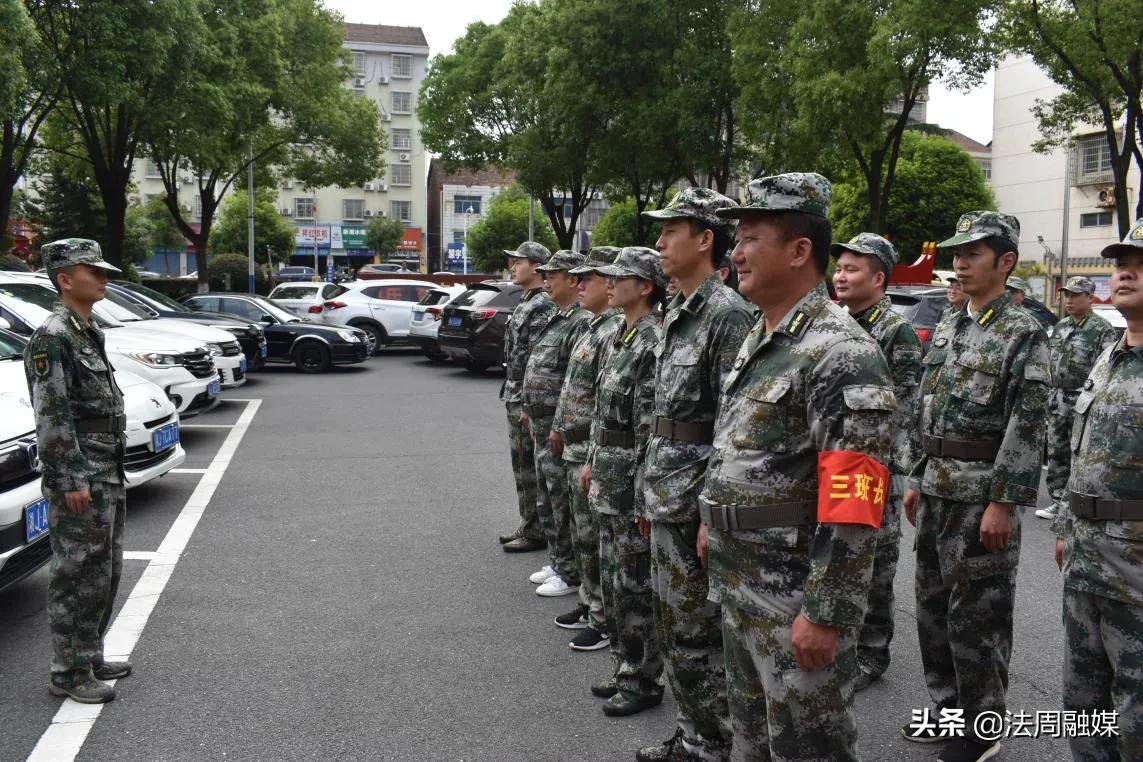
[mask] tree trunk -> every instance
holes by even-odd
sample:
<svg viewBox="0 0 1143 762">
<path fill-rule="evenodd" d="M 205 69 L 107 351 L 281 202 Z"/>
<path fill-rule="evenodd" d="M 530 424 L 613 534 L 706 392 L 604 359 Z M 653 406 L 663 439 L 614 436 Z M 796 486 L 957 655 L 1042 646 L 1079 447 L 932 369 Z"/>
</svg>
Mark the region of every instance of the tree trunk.
<svg viewBox="0 0 1143 762">
<path fill-rule="evenodd" d="M 877 232 L 881 230 L 883 222 L 882 197 L 881 190 L 883 153 L 879 150 L 875 150 L 870 157 L 865 171 L 867 186 L 867 197 L 868 211 L 865 222 L 865 230 L 871 232 Z"/>
<path fill-rule="evenodd" d="M 105 235 L 106 239 L 102 244 L 104 258 L 114 265 L 121 268 L 124 266 L 123 251 L 126 230 L 125 221 L 127 206 L 127 189 L 128 183 L 122 182 L 119 177 L 109 178 L 110 184 L 100 183 L 101 194 L 107 226 Z"/>
</svg>

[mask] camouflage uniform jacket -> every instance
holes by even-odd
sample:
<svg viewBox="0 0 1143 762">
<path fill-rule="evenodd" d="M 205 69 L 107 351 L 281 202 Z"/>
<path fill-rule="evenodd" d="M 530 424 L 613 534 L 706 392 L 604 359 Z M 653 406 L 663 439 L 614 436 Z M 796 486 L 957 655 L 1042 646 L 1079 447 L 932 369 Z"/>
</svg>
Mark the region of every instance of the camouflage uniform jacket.
<svg viewBox="0 0 1143 762">
<path fill-rule="evenodd" d="M 615 310 L 608 310 L 592 318 L 572 349 L 556 410 L 553 428 L 564 436 L 563 461 L 574 463 L 586 463 L 590 440 L 586 438 L 576 442 L 567 441 L 568 432 L 575 431 L 589 433 L 595 407 L 596 387 L 600 369 L 600 360 L 604 352 L 605 346 L 624 323 L 621 313 Z"/>
<path fill-rule="evenodd" d="M 1050 378 L 1047 339 L 1039 323 L 1024 310 L 1013 306 L 1007 292 L 985 306 L 978 315 L 970 317 L 964 308 L 943 319 L 936 329 L 929 353 L 921 360 L 926 370 L 922 379 L 921 432 L 923 450 L 925 435 L 975 443 L 998 442 L 1000 447 L 994 459 L 964 459 L 923 454 L 910 474 L 910 487 L 935 497 L 970 503 L 1004 502 L 1025 505 L 1036 504 L 1046 430 L 1045 425 Z"/>
<path fill-rule="evenodd" d="M 1077 400 L 1071 443 L 1073 453 L 1068 490 L 1100 498 L 1143 500 L 1143 347 L 1127 348 L 1123 339 L 1100 355 Z M 1056 521 L 1068 543 L 1064 570 L 1066 587 L 1143 607 L 1143 521 L 1090 520 L 1073 516 L 1065 503 Z"/>
<path fill-rule="evenodd" d="M 745 339 L 724 388 L 702 499 L 715 506 L 757 506 L 818 500 L 818 455 L 825 451 L 862 451 L 883 464 L 888 461 L 891 445 L 890 422 L 895 405 L 888 366 L 876 342 L 840 307 L 832 303 L 823 283 L 810 290 L 768 336 L 761 320 Z M 878 529 L 867 525 L 825 523 L 744 531 L 710 530 L 709 564 L 713 597 L 760 616 L 795 615 L 800 593 L 800 611 L 819 624 L 859 626 L 864 617 Z"/>
<path fill-rule="evenodd" d="M 518 404 L 522 402 L 522 386 L 527 364 L 528 356 L 535 340 L 557 308 L 541 287 L 525 291 L 509 319 L 505 329 L 504 362 L 506 377 L 500 393 L 500 398 L 507 404 Z"/>
<path fill-rule="evenodd" d="M 593 507 L 602 514 L 633 516 L 640 510 L 642 502 L 639 486 L 640 455 L 650 435 L 655 394 L 655 365 L 654 348 L 660 339 L 657 317 L 653 311 L 628 328 L 624 322 L 613 335 L 600 361 L 600 373 L 591 430 L 591 442 L 588 456 L 592 471 L 593 492 L 599 499 L 593 501 Z M 633 432 L 632 446 L 600 444 L 597 437 L 607 432 Z"/>
<path fill-rule="evenodd" d="M 1050 340 L 1051 364 L 1051 375 L 1054 389 L 1069 391 L 1079 390 L 1101 352 L 1116 341 L 1115 330 L 1105 318 L 1091 312 L 1078 322 L 1070 315 L 1057 322 Z"/>
<path fill-rule="evenodd" d="M 87 325 L 63 303 L 56 303 L 52 314 L 34 333 L 24 353 L 25 368 L 36 417 L 39 456 L 43 467 L 44 488 L 68 492 L 86 489 L 92 481 L 120 482 L 124 443 L 123 433 L 78 433 L 76 421 L 82 419 L 103 419 L 124 414 L 123 398 L 104 348 L 104 334 L 93 325 Z"/>
<path fill-rule="evenodd" d="M 585 329 L 591 317 L 590 313 L 575 303 L 564 309 L 553 313 L 542 330 L 533 340 L 527 362 L 522 391 L 524 409 L 532 418 L 547 418 L 553 416 L 556 410 L 565 374 L 573 348 Z"/>
<path fill-rule="evenodd" d="M 654 415 L 681 422 L 699 424 L 713 424 L 721 390 L 743 340 L 754 321 L 750 308 L 736 292 L 724 286 L 715 272 L 710 276 L 686 299 L 680 292 L 670 303 L 663 320 L 662 337 L 655 351 L 658 362 L 656 373 Z M 710 445 L 683 441 L 656 436 L 649 442 L 645 464 L 645 495 L 648 518 L 658 521 L 681 522 L 697 520 L 699 513 L 698 498 L 711 449 Z"/>
<path fill-rule="evenodd" d="M 878 343 L 889 367 L 897 406 L 891 420 L 892 450 L 889 462 L 885 464 L 893 475 L 907 475 L 920 455 L 916 416 L 917 395 L 922 372 L 921 359 L 922 354 L 920 340 L 909 322 L 893 310 L 889 296 L 884 296 L 878 303 L 853 316 L 857 321 Z"/>
</svg>

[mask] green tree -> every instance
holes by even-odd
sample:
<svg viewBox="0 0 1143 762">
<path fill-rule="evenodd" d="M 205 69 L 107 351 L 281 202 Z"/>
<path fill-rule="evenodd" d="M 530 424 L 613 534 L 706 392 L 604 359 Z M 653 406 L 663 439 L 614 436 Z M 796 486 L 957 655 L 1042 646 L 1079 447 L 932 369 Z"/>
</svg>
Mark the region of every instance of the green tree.
<svg viewBox="0 0 1143 762">
<path fill-rule="evenodd" d="M 404 225 L 399 220 L 383 217 L 375 217 L 369 222 L 365 238 L 366 244 L 370 250 L 383 257 L 395 252 L 404 235 Z"/>
<path fill-rule="evenodd" d="M 1078 128 L 1086 124 L 1099 125 L 1109 148 L 1116 195 L 1116 214 L 1121 238 L 1127 234 L 1133 219 L 1143 216 L 1143 188 L 1139 188 L 1133 216 L 1128 198 L 1128 174 L 1132 157 L 1143 172 L 1143 16 L 1135 0 L 1074 0 L 1064 3 L 1035 0 L 1005 0 L 1000 17 L 1004 43 L 1012 51 L 1029 55 L 1064 92 L 1049 101 L 1038 101 L 1035 110 L 1042 138 L 1033 148 L 1047 154 L 1061 146 L 1071 146 Z"/>
<path fill-rule="evenodd" d="M 313 0 L 237 0 L 204 10 L 206 50 L 198 56 L 188 86 L 178 93 L 176 103 L 150 133 L 146 147 L 164 184 L 166 206 L 181 231 L 195 246 L 201 288 L 206 288 L 206 259 L 217 208 L 230 188 L 243 185 L 251 160 L 258 170 L 259 185 L 268 184 L 278 175 L 294 178 L 307 187 L 359 185 L 383 175 L 382 138 L 379 115 L 373 101 L 356 97 L 342 85 L 351 74 L 342 59 L 343 25 L 340 17 Z M 195 184 L 200 210 L 197 226 L 183 209 L 178 193 L 188 179 Z"/>
<path fill-rule="evenodd" d="M 90 166 L 85 160 L 53 151 L 38 152 L 30 166 L 32 197 L 28 203 L 28 216 L 35 220 L 41 242 L 68 237 L 81 237 L 93 239 L 103 244 L 106 236 L 106 219 L 98 187 L 91 173 Z M 43 131 L 47 142 L 52 142 L 53 125 L 51 121 Z"/>
<path fill-rule="evenodd" d="M 274 261 L 287 261 L 294 251 L 295 241 L 295 229 L 277 212 L 275 191 L 270 188 L 257 188 L 255 194 L 254 223 L 255 234 L 254 245 L 256 262 L 268 263 L 272 255 Z M 248 210 L 246 193 L 234 192 L 223 201 L 219 220 L 213 229 L 210 243 L 211 249 L 223 253 L 236 253 L 248 258 Z"/>
<path fill-rule="evenodd" d="M 128 207 L 126 218 L 126 232 L 124 240 L 124 263 L 142 263 L 158 250 L 184 249 L 187 242 L 168 213 L 161 198 L 156 197 L 151 199 L 145 204 L 133 204 Z"/>
<path fill-rule="evenodd" d="M 657 226 L 650 228 L 641 235 L 639 223 L 639 211 L 633 198 L 627 198 L 614 204 L 601 216 L 592 232 L 591 246 L 652 246 L 657 236 Z"/>
<path fill-rule="evenodd" d="M 233 253 L 221 253 L 211 258 L 208 264 L 208 283 L 211 290 L 239 292 L 246 292 L 248 285 L 248 255 Z M 268 293 L 270 278 L 264 265 L 258 265 L 255 269 L 256 289 L 257 293 Z"/>
<path fill-rule="evenodd" d="M 968 153 L 947 138 L 909 130 L 903 136 L 892 194 L 889 200 L 889 215 L 882 230 L 898 249 L 902 263 L 912 263 L 920 254 L 922 244 L 927 241 L 939 241 L 949 237 L 960 215 L 965 211 L 996 208 L 995 201 L 978 164 Z M 857 233 L 866 231 L 868 197 L 864 192 L 864 180 L 862 172 L 851 170 L 848 179 L 835 184 L 831 213 L 835 240 L 847 240 Z M 938 266 L 951 266 L 951 255 L 938 251 Z"/>
<path fill-rule="evenodd" d="M 475 224 L 468 229 L 467 238 L 468 253 L 472 260 L 474 269 L 479 272 L 496 273 L 504 269 L 505 259 L 504 250 L 515 250 L 522 242 L 528 239 L 529 199 L 517 185 L 501 191 L 490 203 L 486 214 Z M 537 216 L 534 222 L 534 239 L 554 252 L 560 245 L 555 233 L 542 217 Z"/>
</svg>

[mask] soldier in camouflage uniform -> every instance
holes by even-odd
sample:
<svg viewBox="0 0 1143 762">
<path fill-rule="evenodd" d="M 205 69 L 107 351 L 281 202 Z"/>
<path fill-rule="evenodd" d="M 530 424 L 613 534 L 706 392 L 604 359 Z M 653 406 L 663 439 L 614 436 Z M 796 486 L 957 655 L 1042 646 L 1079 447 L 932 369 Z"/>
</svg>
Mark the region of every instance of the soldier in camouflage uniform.
<svg viewBox="0 0 1143 762">
<path fill-rule="evenodd" d="M 967 298 L 958 279 L 955 276 L 948 279 L 946 294 L 949 304 L 941 318 L 950 313 L 959 310 L 967 300 Z"/>
<path fill-rule="evenodd" d="M 1092 297 L 1095 291 L 1094 282 L 1089 278 L 1078 276 L 1070 278 L 1060 289 L 1064 294 L 1066 317 L 1057 323 L 1050 339 L 1052 389 L 1049 401 L 1047 445 L 1047 485 L 1053 504 L 1035 512 L 1039 518 L 1054 519 L 1065 500 L 1071 457 L 1070 443 L 1075 403 L 1081 387 L 1099 355 L 1116 340 L 1115 331 L 1108 321 L 1092 311 Z"/>
<path fill-rule="evenodd" d="M 1027 293 L 1030 289 L 1028 283 L 1022 278 L 1015 276 L 1011 276 L 1006 279 L 1005 288 L 1009 295 L 1013 305 L 1022 308 Z"/>
<path fill-rule="evenodd" d="M 657 642 L 651 598 L 650 547 L 635 521 L 642 503 L 640 454 L 650 434 L 653 419 L 655 351 L 659 336 L 654 306 L 663 299 L 666 283 L 657 252 L 644 247 L 624 247 L 615 264 L 598 270 L 609 279 L 609 306 L 623 310 L 625 323 L 614 333 L 602 359 L 591 430 L 589 462 L 583 471 L 593 512 L 599 514 L 601 573 L 604 604 L 616 623 L 611 653 L 618 666 L 615 675 L 617 690 L 602 708 L 605 714 L 616 717 L 635 714 L 662 702 L 662 661 Z"/>
<path fill-rule="evenodd" d="M 103 260 L 97 242 L 84 239 L 65 239 L 42 246 L 43 262 L 61 295 L 50 316 L 34 333 L 25 351 L 25 368 L 35 410 L 39 455 L 43 468 L 43 490 L 49 502 L 49 534 L 52 551 L 48 587 L 48 610 L 53 650 L 49 692 L 84 703 L 101 703 L 114 699 L 116 690 L 104 681 L 126 677 L 131 671 L 130 663 L 105 661 L 103 643 L 121 576 L 126 503 L 123 471 L 125 417 L 122 395 L 105 352 L 103 333 L 89 321 L 93 304 L 103 298 L 109 272 L 121 271 Z"/>
<path fill-rule="evenodd" d="M 541 274 L 535 268 L 547 262 L 551 256 L 550 251 L 540 243 L 529 241 L 521 244 L 516 251 L 506 251 L 513 282 L 526 290 L 508 321 L 505 332 L 504 364 L 506 377 L 499 396 L 506 405 L 512 470 L 515 478 L 521 523 L 514 532 L 499 538 L 505 552 L 525 552 L 547 548 L 537 508 L 539 498 L 534 446 L 526 416 L 522 408 L 522 383 L 533 341 L 557 307 L 543 291 Z"/>
<path fill-rule="evenodd" d="M 1117 712 L 1116 736 L 1072 737 L 1070 741 L 1074 759 L 1084 762 L 1105 762 L 1143 759 L 1143 566 L 1143 418 L 1143 219 L 1137 221 L 1122 243 L 1106 246 L 1101 255 L 1116 259 L 1111 282 L 1112 301 L 1128 322 L 1125 334 L 1114 346 L 1102 351 L 1077 400 L 1071 446 L 1073 454 L 1067 497 L 1053 526 L 1061 540 L 1057 545 L 1057 562 L 1062 564 L 1065 578 L 1064 605 L 1065 653 L 1063 696 L 1065 708 L 1091 714 Z"/>
<path fill-rule="evenodd" d="M 600 358 L 604 347 L 623 323 L 620 311 L 608 308 L 606 281 L 597 269 L 613 264 L 619 252 L 616 247 L 592 247 L 584 264 L 569 271 L 579 278 L 578 290 L 580 306 L 594 315 L 572 350 L 554 419 L 551 437 L 553 449 L 561 454 L 566 470 L 572 509 L 574 538 L 580 582 L 577 608 L 555 618 L 555 623 L 562 628 L 581 630 L 568 645 L 574 650 L 590 650 L 607 645 L 615 633 L 604 608 L 600 578 L 598 518 L 591 511 L 586 492 L 580 488 L 580 475 L 587 458 Z M 605 699 L 617 690 L 612 676 L 593 691 Z"/>
<path fill-rule="evenodd" d="M 560 250 L 536 270 L 542 273 L 548 285 L 548 294 L 557 308 L 532 340 L 523 383 L 523 409 L 529 420 L 535 453 L 535 466 L 538 477 L 537 508 L 547 542 L 551 563 L 531 579 L 540 579 L 536 594 L 546 597 L 555 597 L 577 593 L 579 584 L 579 571 L 573 546 L 570 496 L 564 464 L 549 439 L 564 376 L 573 346 L 586 328 L 589 314 L 578 306 L 578 277 L 567 272 L 584 263 L 584 256 L 568 250 Z"/>
<path fill-rule="evenodd" d="M 891 421 L 892 451 L 887 465 L 892 478 L 892 489 L 886 504 L 879 533 L 868 603 L 857 646 L 858 674 L 854 688 L 860 692 L 884 673 L 890 662 L 889 646 L 894 632 L 894 578 L 899 555 L 901 506 L 909 472 L 920 452 L 915 418 L 918 387 L 921 374 L 921 343 L 909 321 L 894 311 L 885 290 L 898 257 L 896 248 L 882 236 L 862 232 L 846 243 L 833 244 L 830 251 L 839 260 L 833 280 L 839 302 L 848 308 L 852 317 L 876 340 L 889 366 L 897 406 Z"/>
<path fill-rule="evenodd" d="M 695 548 L 700 527 L 698 497 L 711 449 L 715 414 L 723 382 L 753 319 L 750 308 L 737 293 L 724 285 L 717 269 L 731 245 L 734 221 L 717 218 L 715 211 L 737 206 L 731 199 L 704 188 L 685 188 L 664 209 L 644 214 L 663 223 L 657 244 L 665 272 L 679 283 L 679 291 L 667 306 L 658 356 L 654 430 L 645 458 L 645 511 L 652 548 L 655 618 L 667 672 L 678 710 L 675 734 L 665 742 L 638 750 L 638 761 L 679 758 L 684 752 L 701 761 L 725 759 L 729 745 L 721 628 L 717 604 L 708 600 L 708 576 Z"/>
<path fill-rule="evenodd" d="M 966 736 L 944 739 L 923 724 L 905 726 L 902 733 L 910 741 L 946 743 L 941 758 L 945 762 L 976 760 L 995 754 L 998 744 L 971 733 L 976 716 L 986 711 L 1004 714 L 1012 636 L 1015 589 L 1021 534 L 1019 505 L 1036 504 L 1050 379 L 1047 339 L 1037 320 L 1014 304 L 1003 285 L 1018 258 L 1019 222 L 1010 215 L 984 211 L 967 213 L 958 220 L 957 234 L 938 246 L 953 249 L 954 266 L 969 300 L 965 307 L 941 320 L 923 364 L 921 428 L 922 456 L 913 470 L 904 508 L 916 528 L 916 586 L 918 631 L 927 686 L 936 706 L 964 711 Z"/>
<path fill-rule="evenodd" d="M 822 279 L 829 260 L 829 181 L 817 174 L 790 173 L 751 181 L 745 206 L 718 213 L 740 217 L 734 260 L 740 275 L 740 289 L 764 314 L 743 343 L 723 388 L 713 447 L 701 498 L 704 539 L 708 539 L 711 596 L 721 604 L 733 760 L 855 759 L 856 726 L 852 714 L 857 632 L 863 621 L 881 516 L 889 486 L 890 419 L 894 406 L 892 384 L 884 357 L 874 340 L 840 307 L 832 303 Z"/>
</svg>

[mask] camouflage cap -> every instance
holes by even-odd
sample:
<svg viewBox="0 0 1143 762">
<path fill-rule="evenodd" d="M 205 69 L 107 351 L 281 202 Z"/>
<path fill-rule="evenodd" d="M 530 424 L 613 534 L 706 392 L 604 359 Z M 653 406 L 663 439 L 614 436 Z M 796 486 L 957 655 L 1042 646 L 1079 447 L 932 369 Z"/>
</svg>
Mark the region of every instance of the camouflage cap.
<svg viewBox="0 0 1143 762">
<path fill-rule="evenodd" d="M 677 193 L 663 209 L 643 212 L 641 216 L 661 220 L 681 218 L 689 218 L 722 230 L 729 235 L 733 233 L 735 223 L 731 220 L 720 217 L 715 213 L 721 209 L 730 209 L 737 208 L 738 204 L 731 199 L 708 188 L 688 187 Z"/>
<path fill-rule="evenodd" d="M 1109 245 L 1101 251 L 1101 257 L 1112 258 L 1121 257 L 1130 254 L 1143 253 L 1143 217 L 1140 217 L 1121 242 Z"/>
<path fill-rule="evenodd" d="M 509 250 L 504 250 L 505 255 L 510 258 L 515 258 L 526 259 L 543 264 L 547 262 L 552 256 L 551 252 L 544 246 L 538 242 L 530 241 L 524 241 L 515 251 Z"/>
<path fill-rule="evenodd" d="M 1072 293 L 1086 293 L 1090 295 L 1095 293 L 1095 284 L 1092 279 L 1082 276 L 1072 276 L 1063 286 L 1059 287 L 1058 291 L 1066 291 Z"/>
<path fill-rule="evenodd" d="M 548 262 L 536 268 L 537 272 L 555 272 L 559 271 L 568 272 L 582 265 L 585 261 L 584 255 L 578 253 L 570 250 L 559 250 L 551 256 Z"/>
<path fill-rule="evenodd" d="M 833 257 L 840 257 L 843 251 L 848 251 L 858 254 L 872 256 L 879 260 L 884 267 L 891 273 L 899 258 L 898 252 L 893 244 L 882 236 L 871 233 L 859 233 L 846 243 L 833 243 L 830 250 Z"/>
<path fill-rule="evenodd" d="M 104 260 L 98 243 L 94 240 L 78 238 L 67 238 L 44 244 L 41 248 L 41 255 L 44 266 L 49 271 L 56 270 L 75 265 L 83 264 L 117 273 L 122 271 Z"/>
<path fill-rule="evenodd" d="M 614 263 L 620 252 L 619 247 L 607 246 L 599 246 L 590 248 L 586 260 L 583 264 L 569 271 L 572 275 L 580 275 L 592 272 L 597 272 L 599 268 L 605 267 Z"/>
<path fill-rule="evenodd" d="M 659 288 L 665 289 L 668 279 L 663 270 L 659 253 L 652 249 L 645 247 L 624 247 L 613 265 L 599 268 L 598 272 L 603 275 L 612 277 L 635 276 L 650 282 Z"/>
<path fill-rule="evenodd" d="M 748 186 L 748 202 L 741 206 L 717 210 L 716 214 L 723 218 L 741 218 L 759 213 L 795 211 L 828 218 L 832 187 L 830 181 L 818 173 L 789 173 L 759 178 L 751 181 Z"/>
<path fill-rule="evenodd" d="M 1015 251 L 1020 239 L 1020 224 L 1017 218 L 1011 215 L 990 211 L 972 211 L 964 214 L 959 218 L 954 236 L 937 244 L 937 248 L 951 248 L 992 237 L 1002 238 L 1010 244 Z"/>
<path fill-rule="evenodd" d="M 1026 293 L 1030 291 L 1029 284 L 1022 278 L 1015 276 L 1010 276 L 1006 281 L 1005 288 Z"/>
</svg>

